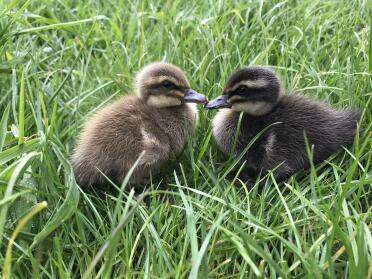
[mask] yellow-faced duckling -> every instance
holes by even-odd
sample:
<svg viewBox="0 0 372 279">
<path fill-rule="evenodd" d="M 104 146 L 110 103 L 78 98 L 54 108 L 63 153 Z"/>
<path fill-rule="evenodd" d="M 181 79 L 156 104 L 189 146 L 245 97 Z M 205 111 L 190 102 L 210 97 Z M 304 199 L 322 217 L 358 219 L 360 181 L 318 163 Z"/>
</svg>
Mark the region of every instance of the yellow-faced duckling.
<svg viewBox="0 0 372 279">
<path fill-rule="evenodd" d="M 209 102 L 205 107 L 209 109 L 222 108 L 213 119 L 213 132 L 215 140 L 222 151 L 227 154 L 237 155 L 242 153 L 253 138 L 266 128 L 262 134 L 252 145 L 243 157 L 249 167 L 257 172 L 275 169 L 274 174 L 277 182 L 289 177 L 299 171 L 309 168 L 309 161 L 306 149 L 304 133 L 310 145 L 314 145 L 313 156 L 313 163 L 322 162 L 342 146 L 352 143 L 360 116 L 360 112 L 354 109 L 336 110 L 324 104 L 296 94 L 286 95 L 282 94 L 282 86 L 275 72 L 266 67 L 261 66 L 245 67 L 235 72 L 228 80 L 221 96 Z M 253 180 L 247 172 L 240 177 L 245 180 Z M 237 131 L 240 112 L 244 112 L 240 124 L 240 132 Z M 232 151 L 234 143 L 236 149 Z M 234 141 L 236 134 L 238 138 Z"/>
<path fill-rule="evenodd" d="M 105 180 L 104 174 L 117 183 L 121 183 L 128 172 L 143 151 L 144 153 L 133 173 L 130 180 L 131 185 L 142 182 L 158 172 L 162 164 L 168 160 L 171 155 L 180 152 L 197 124 L 198 114 L 195 103 L 205 103 L 207 100 L 205 96 L 191 89 L 188 81 L 183 71 L 175 65 L 159 62 L 148 65 L 139 72 L 136 79 L 136 94 L 127 95 L 98 111 L 85 125 L 81 133 L 72 158 L 73 169 L 77 183 L 82 186 L 101 185 Z"/>
</svg>

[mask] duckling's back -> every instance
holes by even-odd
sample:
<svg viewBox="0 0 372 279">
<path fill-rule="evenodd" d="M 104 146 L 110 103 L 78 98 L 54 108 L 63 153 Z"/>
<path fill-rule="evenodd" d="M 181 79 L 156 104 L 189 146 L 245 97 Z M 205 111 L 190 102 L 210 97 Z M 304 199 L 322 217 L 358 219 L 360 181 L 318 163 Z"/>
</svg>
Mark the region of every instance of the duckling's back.
<svg viewBox="0 0 372 279">
<path fill-rule="evenodd" d="M 301 170 L 308 168 L 309 164 L 304 135 L 305 134 L 310 145 L 314 145 L 313 159 L 314 163 L 318 163 L 326 159 L 344 145 L 352 144 L 356 131 L 358 122 L 360 118 L 360 112 L 354 109 L 340 110 L 333 109 L 326 105 L 298 95 L 283 95 L 277 106 L 268 114 L 256 117 L 244 113 L 241 123 L 238 139 L 234 154 L 241 154 L 244 150 L 258 134 L 266 128 L 265 132 L 256 140 L 245 155 L 246 164 L 255 170 L 266 170 L 275 169 L 276 179 L 279 181 Z M 220 110 L 214 120 L 214 135 L 219 146 L 226 154 L 231 152 L 239 120 L 239 112 L 227 110 Z"/>
<path fill-rule="evenodd" d="M 314 146 L 313 158 L 314 163 L 318 163 L 326 159 L 341 147 L 352 143 L 357 129 L 357 125 L 360 118 L 360 112 L 354 109 L 336 110 L 322 103 L 314 101 L 299 95 L 284 95 L 275 110 L 268 115 L 266 124 L 279 123 L 269 130 L 268 135 L 272 137 L 272 150 L 268 157 L 271 161 L 269 165 L 273 162 L 285 161 L 284 166 L 287 165 L 288 169 L 297 171 L 308 167 L 308 156 L 306 151 L 304 134 L 310 145 Z"/>
<path fill-rule="evenodd" d="M 323 103 L 318 102 L 299 95 L 284 95 L 276 109 L 271 114 L 271 121 L 283 122 L 277 126 L 277 131 L 281 130 L 286 134 L 282 136 L 295 134 L 299 136 L 305 132 L 310 144 L 329 145 L 333 146 L 346 145 L 352 143 L 360 116 L 360 111 L 353 109 L 345 109 L 337 110 Z M 304 138 L 301 136 L 301 142 Z"/>
</svg>

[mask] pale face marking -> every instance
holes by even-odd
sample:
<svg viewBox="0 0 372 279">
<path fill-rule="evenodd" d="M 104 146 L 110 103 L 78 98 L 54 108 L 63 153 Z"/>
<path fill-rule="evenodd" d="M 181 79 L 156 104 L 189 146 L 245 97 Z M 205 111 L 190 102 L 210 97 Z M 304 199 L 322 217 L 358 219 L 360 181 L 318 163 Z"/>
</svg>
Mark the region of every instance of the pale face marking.
<svg viewBox="0 0 372 279">
<path fill-rule="evenodd" d="M 236 104 L 233 103 L 231 108 L 234 112 L 235 111 L 241 112 L 242 111 L 254 116 L 258 116 L 263 115 L 267 113 L 272 109 L 272 105 L 266 102 L 260 101 L 245 101 L 247 102 L 234 103 Z"/>
<path fill-rule="evenodd" d="M 169 107 L 173 106 L 177 106 L 182 104 L 181 100 L 175 97 L 164 95 L 152 95 L 148 97 L 147 103 L 148 105 L 159 108 Z"/>
</svg>

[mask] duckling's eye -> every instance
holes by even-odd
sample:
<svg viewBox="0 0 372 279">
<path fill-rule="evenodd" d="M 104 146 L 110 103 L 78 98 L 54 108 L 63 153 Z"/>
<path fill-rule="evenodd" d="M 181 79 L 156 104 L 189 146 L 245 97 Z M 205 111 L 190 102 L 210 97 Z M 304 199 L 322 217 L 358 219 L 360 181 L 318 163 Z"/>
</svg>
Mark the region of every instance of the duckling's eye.
<svg viewBox="0 0 372 279">
<path fill-rule="evenodd" d="M 248 87 L 244 85 L 239 86 L 238 88 L 235 92 L 238 94 L 243 94 L 247 93 L 248 89 Z"/>
<path fill-rule="evenodd" d="M 161 84 L 164 88 L 169 89 L 175 88 L 174 82 L 173 84 L 172 82 L 168 80 L 164 80 Z"/>
</svg>

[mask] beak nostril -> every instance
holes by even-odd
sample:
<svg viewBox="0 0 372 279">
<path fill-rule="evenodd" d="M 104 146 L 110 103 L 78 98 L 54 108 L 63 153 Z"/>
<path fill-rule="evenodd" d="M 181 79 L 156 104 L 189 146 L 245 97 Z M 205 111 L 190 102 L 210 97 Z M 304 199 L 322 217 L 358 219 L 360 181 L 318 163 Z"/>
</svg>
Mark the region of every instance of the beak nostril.
<svg viewBox="0 0 372 279">
<path fill-rule="evenodd" d="M 192 89 L 186 89 L 184 92 L 183 100 L 186 102 L 199 103 L 205 103 L 207 100 L 206 96 L 203 96 L 205 95 L 199 93 Z"/>
<path fill-rule="evenodd" d="M 228 99 L 226 95 L 221 95 L 223 96 L 219 96 L 214 99 L 209 101 L 205 106 L 205 108 L 209 109 L 226 108 L 231 108 L 231 104 L 228 101 Z"/>
</svg>

